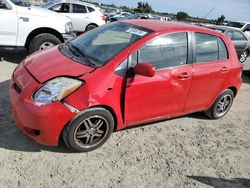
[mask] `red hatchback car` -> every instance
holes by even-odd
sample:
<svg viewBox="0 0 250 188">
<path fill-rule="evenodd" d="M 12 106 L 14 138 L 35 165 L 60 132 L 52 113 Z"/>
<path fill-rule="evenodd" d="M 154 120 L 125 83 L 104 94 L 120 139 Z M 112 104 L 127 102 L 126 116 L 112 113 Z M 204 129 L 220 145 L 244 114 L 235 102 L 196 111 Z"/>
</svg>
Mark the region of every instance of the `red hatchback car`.
<svg viewBox="0 0 250 188">
<path fill-rule="evenodd" d="M 113 131 L 140 124 L 169 118 L 200 111 L 204 111 L 210 118 L 217 119 L 225 115 L 231 107 L 234 98 L 238 92 L 242 83 L 241 75 L 242 67 L 238 60 L 233 44 L 227 36 L 221 33 L 203 28 L 190 25 L 151 20 L 130 20 L 108 24 L 86 33 L 71 41 L 48 50 L 34 53 L 21 62 L 12 75 L 9 92 L 14 118 L 18 127 L 26 134 L 39 143 L 51 146 L 57 146 L 60 136 L 68 147 L 77 151 L 89 151 L 100 147 L 109 137 Z"/>
</svg>

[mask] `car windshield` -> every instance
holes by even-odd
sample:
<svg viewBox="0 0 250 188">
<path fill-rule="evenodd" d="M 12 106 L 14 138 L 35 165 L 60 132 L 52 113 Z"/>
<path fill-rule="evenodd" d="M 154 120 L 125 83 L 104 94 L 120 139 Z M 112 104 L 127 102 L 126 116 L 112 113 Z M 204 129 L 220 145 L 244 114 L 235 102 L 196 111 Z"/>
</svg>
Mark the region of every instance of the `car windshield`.
<svg viewBox="0 0 250 188">
<path fill-rule="evenodd" d="M 242 28 L 245 24 L 246 23 L 240 22 L 230 22 L 226 25 L 228 26 L 238 28 Z"/>
<path fill-rule="evenodd" d="M 108 24 L 90 31 L 75 39 L 65 44 L 68 46 L 69 51 L 78 56 L 83 56 L 85 60 L 88 59 L 88 65 L 94 64 L 96 67 L 100 67 L 104 65 L 116 55 L 123 50 L 132 44 L 136 41 L 142 38 L 148 34 L 152 32 L 151 30 L 133 25 L 127 23 L 119 22 L 115 22 L 117 23 Z M 86 65 L 86 61 L 85 62 Z"/>
<path fill-rule="evenodd" d="M 11 2 L 18 6 L 29 7 L 31 5 L 28 1 L 22 0 L 11 0 Z"/>
</svg>

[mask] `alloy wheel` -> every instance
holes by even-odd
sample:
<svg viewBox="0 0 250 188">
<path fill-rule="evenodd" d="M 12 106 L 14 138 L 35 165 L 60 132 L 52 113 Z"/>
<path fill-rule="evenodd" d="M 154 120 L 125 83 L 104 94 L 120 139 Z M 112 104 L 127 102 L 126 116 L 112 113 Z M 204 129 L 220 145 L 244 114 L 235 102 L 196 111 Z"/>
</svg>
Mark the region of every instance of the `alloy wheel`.
<svg viewBox="0 0 250 188">
<path fill-rule="evenodd" d="M 108 132 L 109 127 L 108 125 L 108 121 L 102 116 L 98 116 L 91 116 L 83 120 L 78 126 L 74 134 L 74 138 L 75 142 L 79 147 L 86 148 L 94 147 L 100 143 L 106 136 Z"/>
<path fill-rule="evenodd" d="M 230 107 L 233 100 L 232 101 L 232 96 L 230 95 L 224 95 L 219 101 L 217 104 L 215 113 L 216 113 L 217 116 L 224 116 L 222 115 L 226 114 Z"/>
</svg>

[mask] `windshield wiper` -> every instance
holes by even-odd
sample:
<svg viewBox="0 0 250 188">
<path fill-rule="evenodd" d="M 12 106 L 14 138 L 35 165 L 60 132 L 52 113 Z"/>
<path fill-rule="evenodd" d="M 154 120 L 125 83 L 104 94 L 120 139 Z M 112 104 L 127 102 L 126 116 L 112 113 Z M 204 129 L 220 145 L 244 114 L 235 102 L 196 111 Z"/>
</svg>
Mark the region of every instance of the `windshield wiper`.
<svg viewBox="0 0 250 188">
<path fill-rule="evenodd" d="M 69 41 L 68 43 L 67 41 L 67 45 L 70 49 L 77 57 L 81 58 L 83 57 L 85 61 L 86 61 L 89 66 L 91 66 L 91 65 L 95 67 L 100 67 L 100 65 L 91 60 L 91 58 L 85 53 L 81 51 L 78 47 L 74 45 Z"/>
</svg>

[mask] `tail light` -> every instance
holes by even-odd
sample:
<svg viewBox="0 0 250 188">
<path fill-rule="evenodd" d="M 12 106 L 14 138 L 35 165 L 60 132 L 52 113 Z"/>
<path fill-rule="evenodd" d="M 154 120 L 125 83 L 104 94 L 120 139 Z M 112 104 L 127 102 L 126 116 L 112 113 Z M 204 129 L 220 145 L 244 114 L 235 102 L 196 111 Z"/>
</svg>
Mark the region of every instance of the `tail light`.
<svg viewBox="0 0 250 188">
<path fill-rule="evenodd" d="M 105 16 L 101 16 L 102 20 L 105 21 L 106 21 L 107 17 Z"/>
</svg>

